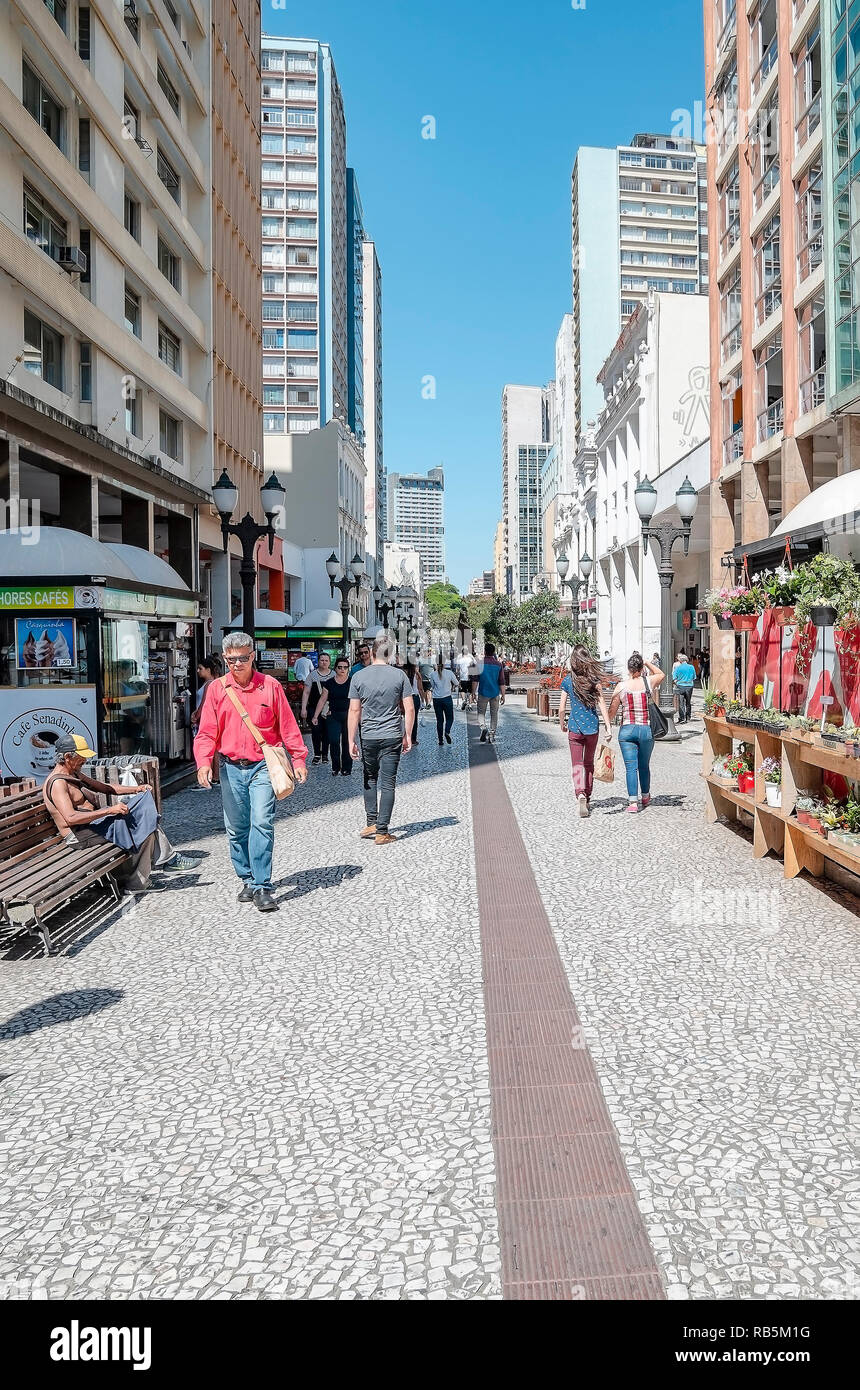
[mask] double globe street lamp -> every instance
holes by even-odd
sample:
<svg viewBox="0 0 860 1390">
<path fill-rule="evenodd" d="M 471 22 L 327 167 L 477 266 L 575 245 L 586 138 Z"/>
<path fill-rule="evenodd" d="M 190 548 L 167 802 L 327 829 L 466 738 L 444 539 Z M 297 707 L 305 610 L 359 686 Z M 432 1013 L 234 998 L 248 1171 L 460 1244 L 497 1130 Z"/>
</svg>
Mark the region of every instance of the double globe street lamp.
<svg viewBox="0 0 860 1390">
<path fill-rule="evenodd" d="M 213 487 L 212 492 L 214 504 L 220 515 L 224 552 L 227 553 L 229 536 L 234 535 L 239 539 L 242 550 L 242 559 L 240 567 L 240 579 L 243 592 L 243 628 L 253 641 L 255 634 L 255 611 L 256 575 L 255 554 L 258 541 L 263 537 L 268 537 L 268 548 L 271 555 L 276 534 L 272 519 L 283 510 L 286 493 L 273 471 L 260 490 L 262 508 L 267 520 L 265 525 L 257 523 L 249 512 L 237 523 L 231 523 L 230 519 L 238 503 L 239 491 L 225 469 Z"/>
<path fill-rule="evenodd" d="M 360 590 L 365 572 L 365 563 L 357 551 L 348 568 L 344 569 L 341 565 L 336 554 L 332 553 L 326 562 L 326 569 L 330 582 L 330 590 L 333 598 L 336 587 L 340 591 L 343 639 L 343 652 L 349 656 L 349 605 L 352 592 Z"/>
<path fill-rule="evenodd" d="M 557 572 L 562 590 L 566 587 L 570 589 L 572 599 L 574 630 L 577 635 L 580 631 L 579 612 L 579 592 L 582 587 L 587 588 L 589 580 L 593 570 L 593 561 L 586 551 L 581 558 L 579 567 L 581 578 L 576 577 L 568 578 L 570 563 L 567 554 L 562 554 L 557 559 Z"/>
<path fill-rule="evenodd" d="M 389 630 L 389 616 L 394 611 L 396 600 L 396 590 L 392 587 L 384 589 L 377 585 L 372 592 L 376 611 L 381 616 L 384 630 Z"/>
<path fill-rule="evenodd" d="M 672 561 L 672 551 L 676 541 L 683 541 L 684 556 L 688 556 L 692 523 L 698 504 L 698 493 L 687 477 L 675 493 L 675 501 L 682 523 L 681 527 L 676 527 L 670 519 L 655 526 L 651 525 L 657 503 L 657 491 L 646 476 L 638 484 L 634 493 L 635 505 L 642 525 L 643 557 L 652 538 L 658 542 L 660 549 L 658 575 L 661 588 L 661 658 L 664 664 L 671 663 L 672 630 L 671 625 L 671 592 L 674 576 Z M 668 723 L 667 739 L 676 741 L 680 737 L 674 725 L 674 702 L 670 675 L 667 671 L 667 677 L 661 685 L 660 708 Z M 644 578 L 640 574 L 640 586 Z"/>
</svg>

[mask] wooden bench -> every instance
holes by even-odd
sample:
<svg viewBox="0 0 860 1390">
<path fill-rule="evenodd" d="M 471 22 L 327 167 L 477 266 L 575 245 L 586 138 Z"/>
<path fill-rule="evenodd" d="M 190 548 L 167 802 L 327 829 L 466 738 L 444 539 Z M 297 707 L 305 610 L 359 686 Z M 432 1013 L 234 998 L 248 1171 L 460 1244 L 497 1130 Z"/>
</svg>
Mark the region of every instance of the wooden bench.
<svg viewBox="0 0 860 1390">
<path fill-rule="evenodd" d="M 125 852 L 108 840 L 93 846 L 67 846 L 43 802 L 41 789 L 22 792 L 0 799 L 0 922 L 27 930 L 36 927 L 41 934 L 46 954 L 52 954 L 52 942 L 46 919 L 96 882 L 103 884 L 118 902 L 121 895 L 112 873 L 126 858 Z"/>
</svg>

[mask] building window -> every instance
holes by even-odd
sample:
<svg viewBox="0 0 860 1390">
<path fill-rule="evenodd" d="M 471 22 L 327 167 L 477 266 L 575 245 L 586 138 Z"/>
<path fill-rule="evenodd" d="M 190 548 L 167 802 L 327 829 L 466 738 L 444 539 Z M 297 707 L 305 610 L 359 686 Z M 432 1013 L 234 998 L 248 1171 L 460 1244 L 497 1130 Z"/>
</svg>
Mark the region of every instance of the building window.
<svg viewBox="0 0 860 1390">
<path fill-rule="evenodd" d="M 263 357 L 263 377 L 282 377 L 284 374 L 284 362 L 282 357 Z"/>
<path fill-rule="evenodd" d="M 133 385 L 125 388 L 125 432 L 138 438 L 142 437 L 140 399 L 137 394 L 136 389 Z"/>
<path fill-rule="evenodd" d="M 92 243 L 91 232 L 89 228 L 81 227 L 79 231 L 79 242 L 80 248 L 86 259 L 86 264 L 84 269 L 80 274 L 79 285 L 91 284 L 92 275 Z"/>
<path fill-rule="evenodd" d="M 86 174 L 90 173 L 91 159 L 91 124 L 89 118 L 80 118 L 78 122 L 78 165 L 79 171 Z"/>
<path fill-rule="evenodd" d="M 262 191 L 262 206 L 265 211 L 274 210 L 283 210 L 284 206 L 284 194 L 283 190 L 275 190 L 271 189 Z"/>
<path fill-rule="evenodd" d="M 126 284 L 125 291 L 124 322 L 126 329 L 139 338 L 141 335 L 141 302 L 139 294 Z"/>
<path fill-rule="evenodd" d="M 67 223 L 32 187 L 24 183 L 23 211 L 24 229 L 27 237 L 54 260 L 58 260 L 60 249 L 68 244 Z"/>
<path fill-rule="evenodd" d="M 740 270 L 738 266 L 732 275 L 720 286 L 720 326 L 723 360 L 732 356 L 741 346 L 741 303 Z"/>
<path fill-rule="evenodd" d="M 753 249 L 756 284 L 756 323 L 759 327 L 769 315 L 781 308 L 782 297 L 780 246 L 780 217 L 777 213 L 753 240 Z"/>
<path fill-rule="evenodd" d="M 283 274 L 264 272 L 262 278 L 263 282 L 262 285 L 263 293 L 278 294 L 283 294 L 285 282 L 285 278 Z"/>
<path fill-rule="evenodd" d="M 80 5 L 78 11 L 78 43 L 77 48 L 78 54 L 82 61 L 89 62 L 91 54 L 91 14 L 89 6 Z"/>
<path fill-rule="evenodd" d="M 263 155 L 270 154 L 279 155 L 283 155 L 284 151 L 284 137 L 282 134 L 272 133 L 267 131 L 262 133 L 261 138 L 261 147 Z"/>
<path fill-rule="evenodd" d="M 124 7 L 124 22 L 135 43 L 139 46 L 140 41 L 139 24 L 139 18 L 134 0 L 125 0 Z"/>
<path fill-rule="evenodd" d="M 299 135 L 287 134 L 286 139 L 286 154 L 315 155 L 316 151 L 316 138 L 312 135 Z"/>
<path fill-rule="evenodd" d="M 40 125 L 43 130 L 58 148 L 62 149 L 64 112 L 62 106 L 25 59 L 22 63 L 22 102 L 25 108 Z"/>
<path fill-rule="evenodd" d="M 759 209 L 779 181 L 779 111 L 777 94 L 775 90 L 772 96 L 756 115 L 751 123 L 749 139 L 753 188 L 753 203 L 755 212 Z"/>
<path fill-rule="evenodd" d="M 276 329 L 263 329 L 262 338 L 262 345 L 264 349 L 282 349 L 284 346 L 284 328 Z"/>
<path fill-rule="evenodd" d="M 777 24 L 777 0 L 760 0 L 750 19 L 752 42 L 751 63 L 753 95 L 757 92 L 776 63 L 778 51 Z"/>
<path fill-rule="evenodd" d="M 317 374 L 317 364 L 315 358 L 288 358 L 287 363 L 287 377 L 294 378 L 316 378 Z"/>
<path fill-rule="evenodd" d="M 262 220 L 262 236 L 272 238 L 279 238 L 283 236 L 283 219 L 274 217 L 264 216 Z"/>
<path fill-rule="evenodd" d="M 283 182 L 284 170 L 283 164 L 276 163 L 269 161 L 264 161 L 262 165 L 262 178 L 263 182 Z"/>
<path fill-rule="evenodd" d="M 286 114 L 286 123 L 288 127 L 309 127 L 314 128 L 316 125 L 316 114 L 314 111 L 302 109 L 287 109 Z"/>
<path fill-rule="evenodd" d="M 284 85 L 282 81 L 264 81 L 262 85 L 262 96 L 264 100 L 275 99 L 283 99 L 284 95 Z"/>
<path fill-rule="evenodd" d="M 92 402 L 92 348 L 90 342 L 81 342 L 79 346 L 79 385 L 81 402 Z"/>
<path fill-rule="evenodd" d="M 284 71 L 284 55 L 282 51 L 272 50 L 264 50 L 262 54 L 261 64 L 262 71 Z"/>
<path fill-rule="evenodd" d="M 286 317 L 289 322 L 316 322 L 318 315 L 316 303 L 302 302 L 289 302 L 286 307 Z"/>
<path fill-rule="evenodd" d="M 284 406 L 284 386 L 263 385 L 263 402 L 264 406 Z"/>
<path fill-rule="evenodd" d="M 157 171 L 158 177 L 168 191 L 171 197 L 178 205 L 181 201 L 181 185 L 179 175 L 171 163 L 164 155 L 159 147 L 157 151 Z"/>
<path fill-rule="evenodd" d="M 282 301 L 263 300 L 263 321 L 276 321 L 283 320 L 284 316 L 284 309 Z"/>
<path fill-rule="evenodd" d="M 61 391 L 63 390 L 63 340 L 60 334 L 44 323 L 34 314 L 25 310 L 24 317 L 24 365 L 26 370 L 41 378 L 48 384 Z"/>
<path fill-rule="evenodd" d="M 123 129 L 125 133 L 124 138 L 128 138 L 138 140 L 140 132 L 140 114 L 138 110 L 131 101 L 126 93 L 124 99 Z"/>
<path fill-rule="evenodd" d="M 292 406 L 299 405 L 316 406 L 318 402 L 318 393 L 316 387 L 290 387 L 288 391 L 288 405 Z"/>
<path fill-rule="evenodd" d="M 288 247 L 286 259 L 288 265 L 294 265 L 312 267 L 317 266 L 317 251 L 316 247 Z"/>
<path fill-rule="evenodd" d="M 136 241 L 140 243 L 140 203 L 132 197 L 126 189 L 124 196 L 124 225 L 126 230 Z"/>
<path fill-rule="evenodd" d="M 740 195 L 739 162 L 735 160 L 725 179 L 718 187 L 718 216 L 720 243 L 720 256 L 724 257 L 738 241 L 740 234 Z"/>
<path fill-rule="evenodd" d="M 289 218 L 287 220 L 286 235 L 288 239 L 298 239 L 313 240 L 316 236 L 316 222 L 312 220 Z"/>
<path fill-rule="evenodd" d="M 181 422 L 167 413 L 163 408 L 159 410 L 159 445 L 162 452 L 180 463 L 182 459 L 182 429 Z"/>
<path fill-rule="evenodd" d="M 806 303 L 798 313 L 799 387 L 799 413 L 805 413 L 824 403 L 826 392 L 826 355 L 825 302 L 823 298 L 816 298 Z"/>
<path fill-rule="evenodd" d="M 781 334 L 777 334 L 755 352 L 757 407 L 757 438 L 760 443 L 778 433 L 783 429 L 783 363 Z"/>
<path fill-rule="evenodd" d="M 317 419 L 316 415 L 304 415 L 290 414 L 287 418 L 287 428 L 290 433 L 295 433 L 310 432 L 317 428 Z"/>
<path fill-rule="evenodd" d="M 158 237 L 157 260 L 159 271 L 177 291 L 181 291 L 181 258 L 173 252 L 160 234 Z"/>
<path fill-rule="evenodd" d="M 284 432 L 284 414 L 281 412 L 263 412 L 263 427 L 265 433 L 276 433 Z"/>
<path fill-rule="evenodd" d="M 803 280 L 815 271 L 821 263 L 823 247 L 822 224 L 822 165 L 819 161 L 809 166 L 797 184 L 796 196 L 798 249 L 797 254 L 798 279 Z"/>
<path fill-rule="evenodd" d="M 158 355 L 160 360 L 171 368 L 176 374 L 181 374 L 181 340 L 159 319 L 158 330 Z"/>
<path fill-rule="evenodd" d="M 738 78 L 736 61 L 733 61 L 729 71 L 719 84 L 716 100 L 716 127 L 718 158 L 722 157 L 737 137 L 738 127 Z"/>
<path fill-rule="evenodd" d="M 177 116 L 181 118 L 181 111 L 179 94 L 167 74 L 162 62 L 157 60 L 157 84 L 166 98 L 171 108 Z"/>
<path fill-rule="evenodd" d="M 53 16 L 63 32 L 67 34 L 67 7 L 66 0 L 43 0 L 45 6 Z"/>
<path fill-rule="evenodd" d="M 262 108 L 262 123 L 264 127 L 273 126 L 279 127 L 284 125 L 284 115 L 283 108 L 276 107 Z"/>
<path fill-rule="evenodd" d="M 294 329 L 289 329 L 287 336 L 287 347 L 315 351 L 317 348 L 317 333 L 313 331 Z"/>
<path fill-rule="evenodd" d="M 797 114 L 795 128 L 795 149 L 800 150 L 816 131 L 821 122 L 821 88 L 822 82 L 820 29 L 817 24 L 806 36 L 795 58 L 795 110 Z"/>
<path fill-rule="evenodd" d="M 165 7 L 172 22 L 177 31 L 180 32 L 180 22 L 178 13 L 174 5 L 171 0 L 164 0 Z"/>
</svg>

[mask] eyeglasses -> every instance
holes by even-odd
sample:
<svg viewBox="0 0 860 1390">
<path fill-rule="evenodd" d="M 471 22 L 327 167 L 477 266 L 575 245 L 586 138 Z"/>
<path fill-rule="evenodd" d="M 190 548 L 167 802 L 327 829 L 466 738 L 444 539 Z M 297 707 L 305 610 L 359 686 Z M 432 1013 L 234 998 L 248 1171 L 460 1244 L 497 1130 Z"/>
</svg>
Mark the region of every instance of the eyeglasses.
<svg viewBox="0 0 860 1390">
<path fill-rule="evenodd" d="M 225 662 L 229 665 L 244 665 L 251 661 L 253 658 L 252 654 L 244 654 L 246 655 L 225 656 Z"/>
</svg>

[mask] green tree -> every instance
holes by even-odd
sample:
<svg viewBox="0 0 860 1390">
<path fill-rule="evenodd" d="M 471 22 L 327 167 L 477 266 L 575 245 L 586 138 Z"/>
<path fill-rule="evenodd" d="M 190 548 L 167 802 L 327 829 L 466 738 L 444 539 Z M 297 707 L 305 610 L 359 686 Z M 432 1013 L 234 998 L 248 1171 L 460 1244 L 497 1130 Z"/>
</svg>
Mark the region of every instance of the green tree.
<svg viewBox="0 0 860 1390">
<path fill-rule="evenodd" d="M 594 655 L 598 655 L 593 639 L 585 634 L 575 632 L 572 618 L 559 615 L 560 596 L 552 591 L 533 596 L 517 606 L 505 597 L 498 597 L 486 631 L 490 638 L 516 654 L 518 661 L 526 655 L 540 657 L 546 655 L 556 643 L 583 646 Z"/>
<path fill-rule="evenodd" d="M 429 621 L 431 628 L 445 628 L 452 632 L 456 631 L 460 617 L 465 611 L 465 603 L 456 586 L 449 583 L 435 583 L 428 586 L 424 596 Z"/>
</svg>

